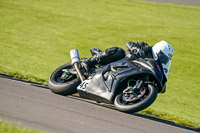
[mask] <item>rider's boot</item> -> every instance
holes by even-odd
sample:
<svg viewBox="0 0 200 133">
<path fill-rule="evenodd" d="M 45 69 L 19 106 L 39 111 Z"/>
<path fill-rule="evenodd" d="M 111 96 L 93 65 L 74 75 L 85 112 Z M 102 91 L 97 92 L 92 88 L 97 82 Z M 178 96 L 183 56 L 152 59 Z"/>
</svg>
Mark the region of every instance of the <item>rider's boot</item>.
<svg viewBox="0 0 200 133">
<path fill-rule="evenodd" d="M 97 55 L 92 56 L 91 58 L 84 60 L 81 64 L 87 72 L 92 68 L 95 67 L 96 64 L 98 64 L 97 57 Z"/>
</svg>

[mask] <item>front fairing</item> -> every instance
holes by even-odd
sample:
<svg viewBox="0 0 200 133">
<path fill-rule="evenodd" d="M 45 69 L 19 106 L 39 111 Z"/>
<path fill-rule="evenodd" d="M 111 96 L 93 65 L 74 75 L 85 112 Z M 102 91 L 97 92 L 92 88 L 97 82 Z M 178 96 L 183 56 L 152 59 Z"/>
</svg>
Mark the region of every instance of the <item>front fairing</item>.
<svg viewBox="0 0 200 133">
<path fill-rule="evenodd" d="M 112 72 L 112 76 L 108 76 L 109 80 L 105 81 L 105 83 L 108 87 L 109 88 L 113 88 L 110 90 L 114 92 L 116 87 L 118 86 L 119 81 L 125 78 L 130 77 L 135 75 L 148 74 L 155 78 L 157 85 L 158 83 L 158 91 L 161 92 L 166 83 L 166 79 L 164 75 L 163 68 L 162 70 L 162 65 L 158 62 L 152 59 L 148 58 L 144 59 L 140 58 L 141 59 L 131 61 L 127 60 L 120 60 L 120 61 L 109 64 L 107 67 L 114 67 L 122 65 L 123 66 L 127 66 L 127 68 L 123 68 L 118 70 L 114 72 Z M 114 77 L 115 79 L 112 78 Z M 112 81 L 114 82 L 111 82 Z"/>
<path fill-rule="evenodd" d="M 152 59 L 141 59 L 132 61 L 126 60 L 124 60 L 126 59 L 111 63 L 105 66 L 94 75 L 91 79 L 90 83 L 87 88 L 83 91 L 78 89 L 80 96 L 83 97 L 94 100 L 99 101 L 107 102 L 111 102 L 118 86 L 121 81 L 129 77 L 136 76 L 134 75 L 148 74 L 155 78 L 157 85 L 158 83 L 158 91 L 161 92 L 163 87 L 164 87 L 166 80 L 164 83 L 164 77 L 162 72 L 162 68 L 159 68 L 159 64 Z M 112 70 L 114 69 L 115 71 Z"/>
</svg>

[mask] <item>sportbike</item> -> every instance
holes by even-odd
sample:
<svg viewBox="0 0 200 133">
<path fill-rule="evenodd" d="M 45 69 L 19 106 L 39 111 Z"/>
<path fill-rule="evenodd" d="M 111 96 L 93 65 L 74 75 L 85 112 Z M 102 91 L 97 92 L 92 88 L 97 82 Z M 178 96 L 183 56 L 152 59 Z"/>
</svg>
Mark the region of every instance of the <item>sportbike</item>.
<svg viewBox="0 0 200 133">
<path fill-rule="evenodd" d="M 85 58 L 80 59 L 79 54 L 77 49 L 70 50 L 71 62 L 63 65 L 58 68 L 54 71 L 50 77 L 48 85 L 51 91 L 57 94 L 66 95 L 74 94 L 78 92 L 79 96 L 83 98 L 105 103 L 114 104 L 117 110 L 130 113 L 136 112 L 144 109 L 151 105 L 155 100 L 157 96 L 157 93 L 164 93 L 167 80 L 164 75 L 164 70 L 159 59 L 155 60 L 152 58 L 140 58 L 136 60 L 130 60 L 126 58 L 110 63 L 106 65 L 102 65 L 98 64 L 93 68 L 88 71 L 85 71 L 81 64 L 81 63 Z M 98 49 L 90 49 L 92 55 L 98 54 L 98 52 L 102 52 Z"/>
</svg>

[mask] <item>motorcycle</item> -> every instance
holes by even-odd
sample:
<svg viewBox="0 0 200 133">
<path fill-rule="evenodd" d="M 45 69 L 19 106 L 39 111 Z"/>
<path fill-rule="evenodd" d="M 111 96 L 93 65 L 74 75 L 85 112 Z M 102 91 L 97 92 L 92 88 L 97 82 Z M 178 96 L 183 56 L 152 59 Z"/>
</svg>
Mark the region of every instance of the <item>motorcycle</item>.
<svg viewBox="0 0 200 133">
<path fill-rule="evenodd" d="M 164 75 L 164 71 L 160 62 L 151 58 L 140 58 L 136 60 L 130 60 L 126 58 L 110 63 L 106 65 L 102 65 L 98 64 L 93 68 L 86 72 L 81 64 L 81 63 L 85 58 L 80 59 L 78 49 L 74 49 L 70 51 L 71 63 L 65 64 L 56 69 L 50 76 L 48 86 L 52 92 L 57 94 L 64 95 L 68 95 L 73 94 L 78 92 L 79 96 L 83 98 L 96 101 L 105 103 L 114 104 L 116 109 L 123 112 L 131 113 L 141 111 L 149 106 L 155 101 L 157 97 L 157 93 L 164 93 L 166 88 L 165 85 L 167 81 Z M 96 49 L 90 49 L 92 55 L 98 54 L 102 50 Z"/>
</svg>

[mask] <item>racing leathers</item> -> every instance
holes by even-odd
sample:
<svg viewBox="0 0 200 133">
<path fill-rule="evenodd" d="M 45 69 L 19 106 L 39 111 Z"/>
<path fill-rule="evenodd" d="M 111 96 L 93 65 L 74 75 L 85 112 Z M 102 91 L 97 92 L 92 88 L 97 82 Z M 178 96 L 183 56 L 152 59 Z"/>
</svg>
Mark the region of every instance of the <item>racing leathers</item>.
<svg viewBox="0 0 200 133">
<path fill-rule="evenodd" d="M 122 48 L 116 47 L 112 47 L 107 49 L 103 51 L 98 50 L 91 58 L 85 60 L 81 63 L 85 70 L 88 71 L 96 65 L 98 64 L 105 65 L 115 61 L 119 60 L 123 58 L 126 58 L 130 60 L 134 60 L 138 58 L 152 58 L 152 47 L 150 47 L 147 43 L 143 42 L 135 42 L 137 43 L 131 42 L 127 42 L 126 45 L 127 50 L 124 51 Z"/>
</svg>

